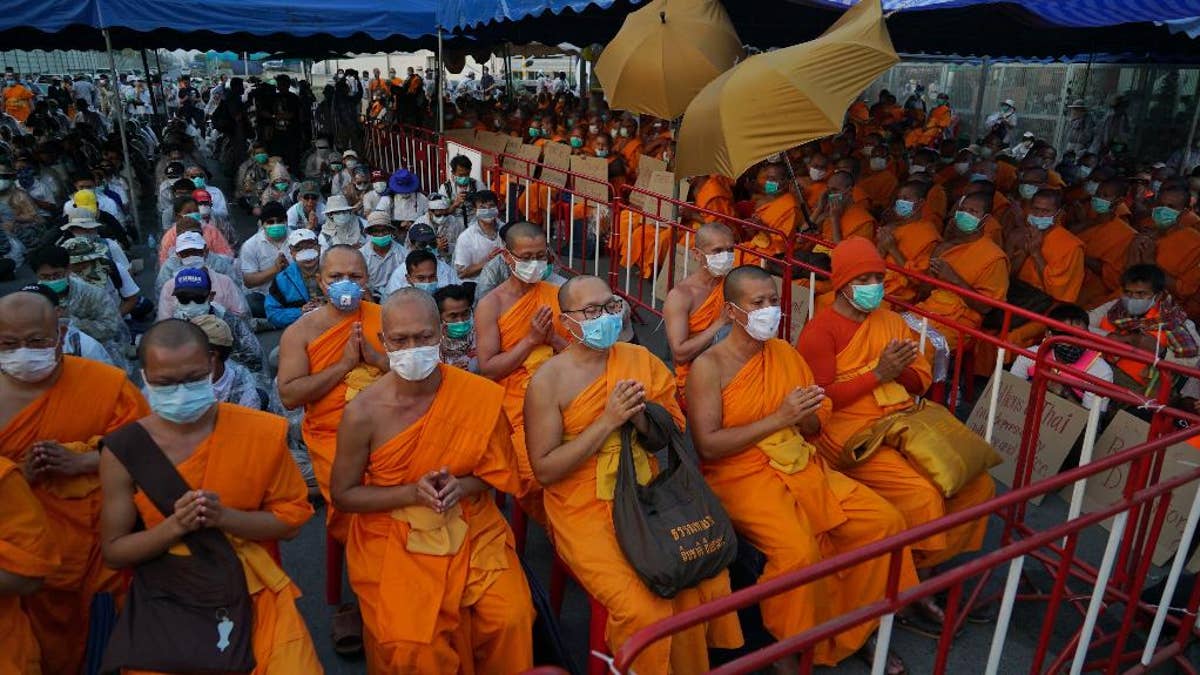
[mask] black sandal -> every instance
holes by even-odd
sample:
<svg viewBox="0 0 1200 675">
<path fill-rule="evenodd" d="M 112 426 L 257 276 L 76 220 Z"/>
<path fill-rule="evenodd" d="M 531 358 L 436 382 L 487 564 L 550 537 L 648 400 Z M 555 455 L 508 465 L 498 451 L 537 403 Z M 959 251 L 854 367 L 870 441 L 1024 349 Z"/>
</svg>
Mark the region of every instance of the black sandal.
<svg viewBox="0 0 1200 675">
<path fill-rule="evenodd" d="M 343 604 L 338 608 L 333 616 L 331 634 L 335 653 L 341 656 L 355 656 L 363 652 L 363 626 L 361 614 L 357 606 L 353 604 Z"/>
</svg>

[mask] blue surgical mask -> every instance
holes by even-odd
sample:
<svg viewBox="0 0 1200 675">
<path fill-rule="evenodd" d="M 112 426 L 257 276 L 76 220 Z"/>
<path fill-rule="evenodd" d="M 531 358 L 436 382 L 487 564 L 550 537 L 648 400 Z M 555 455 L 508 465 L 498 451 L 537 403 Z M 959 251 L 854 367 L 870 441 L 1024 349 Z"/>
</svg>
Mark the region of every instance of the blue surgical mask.
<svg viewBox="0 0 1200 675">
<path fill-rule="evenodd" d="M 955 211 L 955 224 L 958 229 L 965 233 L 972 233 L 979 229 L 981 219 L 970 213 L 961 210 Z"/>
<path fill-rule="evenodd" d="M 202 189 L 206 187 L 206 181 L 205 177 L 201 176 L 196 176 L 191 179 L 193 184 L 196 189 Z"/>
<path fill-rule="evenodd" d="M 766 180 L 763 187 L 764 194 L 770 195 L 774 195 L 780 192 L 781 188 L 779 181 Z"/>
<path fill-rule="evenodd" d="M 424 291 L 431 294 L 435 292 L 438 288 L 437 282 L 416 282 L 412 284 L 414 288 Z"/>
<path fill-rule="evenodd" d="M 363 293 L 361 286 L 355 281 L 348 279 L 343 279 L 329 284 L 327 294 L 331 304 L 340 311 L 347 312 L 354 311 L 359 307 Z"/>
<path fill-rule="evenodd" d="M 851 302 L 855 307 L 861 311 L 868 312 L 875 310 L 881 305 L 884 295 L 884 286 L 881 282 L 872 284 L 851 285 Z"/>
<path fill-rule="evenodd" d="M 1166 206 L 1156 206 L 1152 211 L 1152 218 L 1156 225 L 1161 228 L 1168 228 L 1176 224 L 1180 215 L 1179 211 Z"/>
<path fill-rule="evenodd" d="M 980 173 L 975 173 L 970 175 L 970 181 L 972 182 L 989 181 L 990 179 L 987 175 Z"/>
<path fill-rule="evenodd" d="M 473 319 L 469 319 L 459 322 L 453 322 L 445 324 L 447 334 L 450 338 L 459 339 L 467 337 L 471 332 L 473 328 Z"/>
<path fill-rule="evenodd" d="M 583 344 L 595 350 L 604 350 L 613 346 L 619 337 L 623 323 L 622 316 L 606 313 L 594 319 L 578 322 L 582 334 L 580 339 Z"/>
<path fill-rule="evenodd" d="M 176 424 L 186 424 L 196 421 L 217 402 L 211 379 L 207 376 L 198 380 L 173 385 L 157 386 L 146 383 L 145 387 L 150 408 L 163 419 Z"/>
<path fill-rule="evenodd" d="M 1110 212 L 1112 207 L 1112 201 L 1098 197 L 1092 197 L 1091 201 L 1092 209 L 1098 214 L 1106 214 Z"/>
<path fill-rule="evenodd" d="M 1023 183 L 1018 186 L 1019 193 L 1022 199 L 1028 200 L 1033 198 L 1040 188 L 1034 184 Z"/>
<path fill-rule="evenodd" d="M 1041 216 L 1029 215 L 1027 218 L 1029 224 L 1041 231 L 1047 230 L 1053 226 L 1055 221 L 1055 216 Z"/>
<path fill-rule="evenodd" d="M 912 216 L 915 208 L 915 204 L 913 201 L 901 199 L 897 199 L 894 203 L 894 210 L 897 215 L 903 218 L 907 218 Z"/>
</svg>

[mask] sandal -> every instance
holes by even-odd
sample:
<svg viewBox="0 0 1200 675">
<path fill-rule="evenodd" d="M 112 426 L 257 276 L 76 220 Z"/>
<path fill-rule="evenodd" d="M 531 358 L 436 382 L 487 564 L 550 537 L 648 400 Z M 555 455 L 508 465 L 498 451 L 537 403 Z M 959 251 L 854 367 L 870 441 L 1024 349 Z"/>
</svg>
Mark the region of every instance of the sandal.
<svg viewBox="0 0 1200 675">
<path fill-rule="evenodd" d="M 899 626 L 912 632 L 935 639 L 940 639 L 945 620 L 945 614 L 932 598 L 923 598 L 895 615 Z"/>
<path fill-rule="evenodd" d="M 907 671 L 907 666 L 901 657 L 890 648 L 887 653 L 887 663 L 884 671 L 886 675 L 906 675 Z M 877 648 L 878 640 L 878 632 L 871 635 L 863 646 L 855 654 L 871 668 L 874 664 L 874 656 Z"/>
<path fill-rule="evenodd" d="M 363 652 L 363 627 L 361 613 L 356 605 L 347 603 L 340 606 L 333 615 L 331 634 L 335 653 L 341 656 L 355 656 Z"/>
</svg>

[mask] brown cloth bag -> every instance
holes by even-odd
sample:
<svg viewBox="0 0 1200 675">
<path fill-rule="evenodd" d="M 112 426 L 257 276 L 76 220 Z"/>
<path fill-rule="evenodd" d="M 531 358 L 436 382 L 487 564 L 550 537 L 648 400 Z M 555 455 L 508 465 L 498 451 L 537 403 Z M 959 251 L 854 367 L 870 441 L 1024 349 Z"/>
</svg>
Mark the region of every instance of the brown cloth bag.
<svg viewBox="0 0 1200 675">
<path fill-rule="evenodd" d="M 219 530 L 205 527 L 185 535 L 183 540 L 192 555 L 184 556 L 166 553 L 134 567 L 131 588 L 107 647 L 102 664 L 102 673 L 116 673 L 125 668 L 177 673 L 214 673 L 249 672 L 256 667 L 252 646 L 253 613 L 243 567 L 231 544 Z M 101 443 L 124 465 L 134 481 L 165 517 L 173 514 L 175 502 L 190 489 L 166 455 L 139 423 L 131 423 L 106 436 Z"/>
<path fill-rule="evenodd" d="M 678 430 L 669 412 L 657 404 L 648 403 L 645 412 L 652 429 L 650 437 L 665 445 L 668 452 L 668 466 L 643 487 L 637 483 L 632 447 L 633 425 L 625 424 L 621 431 L 622 446 L 612 507 L 616 538 L 627 560 L 650 590 L 661 597 L 672 598 L 680 592 L 716 575 L 727 568 L 736 558 L 737 540 L 733 524 L 718 499 L 705 482 L 698 467 L 684 449 L 684 437 Z"/>
</svg>

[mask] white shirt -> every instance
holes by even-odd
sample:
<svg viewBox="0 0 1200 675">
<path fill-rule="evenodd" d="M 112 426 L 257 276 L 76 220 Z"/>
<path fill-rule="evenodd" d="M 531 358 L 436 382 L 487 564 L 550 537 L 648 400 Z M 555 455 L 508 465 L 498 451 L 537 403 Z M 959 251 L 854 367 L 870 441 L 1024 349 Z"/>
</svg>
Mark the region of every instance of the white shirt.
<svg viewBox="0 0 1200 675">
<path fill-rule="evenodd" d="M 407 279 L 407 270 L 403 264 L 393 272 L 384 289 L 383 298 L 387 297 L 399 289 L 411 286 Z M 437 283 L 439 288 L 459 284 L 460 280 L 456 272 L 451 266 L 438 258 L 437 263 Z"/>
<path fill-rule="evenodd" d="M 1109 382 L 1113 382 L 1113 372 L 1111 367 L 1103 357 L 1099 356 L 1092 361 L 1084 372 L 1099 379 Z M 1031 371 L 1035 365 L 1035 360 L 1020 354 L 1015 360 L 1011 368 L 1012 373 L 1026 380 L 1033 380 Z M 1083 408 L 1090 410 L 1101 399 L 1091 392 L 1084 392 L 1082 399 Z M 1035 345 L 1027 348 L 1036 354 L 1040 345 Z M 1060 364 L 1058 365 L 1069 370 L 1070 364 Z M 1107 408 L 1107 399 L 1101 409 L 1103 413 Z"/>
<path fill-rule="evenodd" d="M 307 218 L 303 210 L 303 202 L 297 202 L 287 209 L 287 223 L 290 230 L 300 229 L 308 226 Z M 319 199 L 315 208 L 317 225 L 319 226 L 325 221 L 325 202 Z"/>
<path fill-rule="evenodd" d="M 82 332 L 72 324 L 68 325 L 63 345 L 65 354 L 98 361 L 110 365 L 114 365 L 112 360 L 108 353 L 102 345 L 88 334 Z"/>
<path fill-rule="evenodd" d="M 393 221 L 407 221 L 412 222 L 417 220 L 428 212 L 428 200 L 425 195 L 418 193 L 413 193 L 406 195 L 383 195 L 373 210 L 390 212 Z"/>
<path fill-rule="evenodd" d="M 371 292 L 377 296 L 384 297 L 385 287 L 389 287 L 389 282 L 397 270 L 404 271 L 404 262 L 409 252 L 407 248 L 395 240 L 384 255 L 380 255 L 369 240 L 359 249 L 366 262 L 369 276 L 368 287 Z"/>
<path fill-rule="evenodd" d="M 290 249 L 286 245 L 286 240 L 276 243 L 267 238 L 265 233 L 261 228 L 243 243 L 238 253 L 238 264 L 244 276 L 248 274 L 256 274 L 273 267 L 281 252 L 291 261 Z M 251 292 L 268 293 L 271 281 L 267 281 L 259 286 L 246 288 Z"/>
<path fill-rule="evenodd" d="M 130 275 L 130 263 L 125 253 L 118 243 L 111 239 L 105 239 L 110 255 L 121 281 L 121 286 L 117 290 L 122 299 L 131 297 L 140 293 L 140 288 Z"/>
<path fill-rule="evenodd" d="M 212 301 L 224 307 L 229 311 L 240 316 L 248 316 L 249 312 L 244 295 L 233 279 L 226 275 L 206 267 L 210 277 L 212 290 L 215 294 Z M 164 285 L 160 294 L 157 310 L 157 319 L 161 321 L 174 317 L 178 302 L 174 296 L 175 279 L 171 278 Z"/>
<path fill-rule="evenodd" d="M 214 217 L 227 219 L 229 215 L 227 200 L 223 193 L 218 187 L 207 185 L 203 189 L 209 193 L 212 199 L 212 214 Z"/>
<path fill-rule="evenodd" d="M 498 218 L 495 226 L 497 233 L 491 238 L 484 234 L 477 222 L 473 222 L 458 238 L 455 246 L 453 261 L 456 271 L 460 272 L 468 267 L 485 261 L 493 250 L 504 247 L 503 240 L 499 237 L 498 230 L 503 224 Z"/>
</svg>

